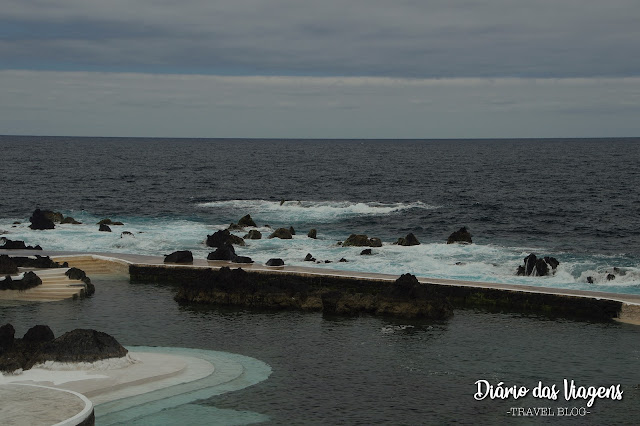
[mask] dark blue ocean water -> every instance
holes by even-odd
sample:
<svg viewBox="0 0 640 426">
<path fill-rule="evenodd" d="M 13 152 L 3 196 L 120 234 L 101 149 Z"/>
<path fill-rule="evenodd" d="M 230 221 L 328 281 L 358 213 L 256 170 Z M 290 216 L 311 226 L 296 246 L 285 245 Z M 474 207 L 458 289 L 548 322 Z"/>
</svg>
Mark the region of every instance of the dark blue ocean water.
<svg viewBox="0 0 640 426">
<path fill-rule="evenodd" d="M 289 264 L 300 264 L 308 251 L 319 259 L 335 260 L 346 256 L 350 263 L 330 267 L 393 273 L 411 272 L 423 276 L 640 293 L 640 139 L 482 140 L 230 140 L 33 137 L 4 136 L 0 138 L 0 153 L 6 172 L 3 177 L 0 230 L 46 248 L 167 254 L 170 250 L 187 249 L 206 257 L 205 236 L 250 213 L 259 225 L 295 227 L 300 233 L 293 242 L 262 240 L 249 243 L 243 252 L 258 261 L 280 256 Z M 69 213 L 91 227 L 66 225 L 54 231 L 30 232 L 25 224 L 11 228 L 14 220 L 26 221 L 35 206 Z M 513 276 L 522 259 L 530 253 L 556 257 L 561 263 L 556 276 L 544 279 L 520 278 Z M 353 232 L 381 238 L 386 245 L 368 259 L 335 245 Z M 129 241 L 99 234 L 94 222 L 107 216 L 125 222 L 130 231 L 144 233 Z M 448 234 L 465 225 L 471 230 L 475 244 L 465 248 L 444 246 Z M 401 249 L 391 244 L 412 231 L 423 245 Z M 318 228 L 319 241 L 311 241 L 304 236 L 309 228 Z M 612 282 L 605 279 L 614 267 L 623 269 Z M 597 284 L 587 285 L 589 275 Z"/>
<path fill-rule="evenodd" d="M 358 141 L 107 139 L 0 136 L 1 180 L 0 228 L 6 237 L 53 249 L 160 254 L 176 249 L 190 249 L 201 258 L 209 251 L 202 242 L 207 235 L 250 212 L 264 235 L 272 227 L 293 225 L 299 232 L 292 241 L 258 239 L 237 250 L 259 261 L 281 256 L 289 264 L 300 264 L 307 251 L 322 259 L 348 258 L 350 263 L 328 266 L 393 273 L 413 272 L 421 275 L 638 293 L 640 284 L 638 140 Z M 97 292 L 91 299 L 40 304 L 0 306 L 0 323 L 12 322 L 20 335 L 36 322 L 50 324 L 57 335 L 74 328 L 95 328 L 108 332 L 127 345 L 175 346 L 235 352 L 267 362 L 274 371 L 267 380 L 246 389 L 195 403 L 193 424 L 216 423 L 207 408 L 252 412 L 269 418 L 269 424 L 636 424 L 639 413 L 637 327 L 615 323 L 592 323 L 514 314 L 457 310 L 448 321 L 410 321 L 373 317 L 335 318 L 309 313 L 180 307 L 172 300 L 173 288 L 97 277 Z M 534 387 L 539 381 L 560 386 L 565 377 L 586 386 L 623 385 L 623 401 L 598 400 L 588 416 L 575 418 L 511 418 L 507 413 L 511 407 L 585 407 L 584 401 L 508 400 L 473 400 L 476 379 Z M 555 277 L 518 278 L 513 274 L 524 256 L 531 252 L 555 256 L 562 262 Z M 35 207 L 57 210 L 81 220 L 84 225 L 62 225 L 51 231 L 30 231 L 25 222 Z M 369 258 L 335 244 L 354 232 L 382 238 L 385 244 Z M 448 234 L 464 225 L 473 233 L 474 245 L 444 245 Z M 112 233 L 98 232 L 96 222 L 106 216 L 126 223 Z M 423 244 L 412 247 L 397 247 L 392 242 L 412 231 Z M 615 266 L 626 270 L 610 283 L 601 277 Z M 318 240 L 306 238 L 307 229 L 318 228 Z M 601 281 L 589 287 L 585 276 L 595 276 Z M 120 238 L 121 229 L 134 232 L 134 238 Z"/>
</svg>

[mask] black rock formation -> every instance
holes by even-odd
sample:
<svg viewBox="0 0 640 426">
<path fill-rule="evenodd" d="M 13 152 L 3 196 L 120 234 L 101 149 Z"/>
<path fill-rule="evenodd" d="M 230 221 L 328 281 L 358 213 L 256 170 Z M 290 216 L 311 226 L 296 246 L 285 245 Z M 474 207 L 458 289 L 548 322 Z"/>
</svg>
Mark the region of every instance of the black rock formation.
<svg viewBox="0 0 640 426">
<path fill-rule="evenodd" d="M 289 231 L 291 234 L 292 235 L 296 235 L 295 230 L 292 225 L 291 227 L 290 225 Z"/>
<path fill-rule="evenodd" d="M 25 343 L 32 344 L 40 344 L 55 340 L 55 335 L 48 325 L 37 325 L 30 328 L 25 334 L 22 339 Z"/>
<path fill-rule="evenodd" d="M 269 239 L 273 238 L 288 239 L 292 239 L 292 234 L 290 230 L 291 229 L 282 228 L 278 228 L 268 237 Z"/>
<path fill-rule="evenodd" d="M 4 243 L 0 248 L 0 249 L 25 250 L 43 250 L 39 245 L 33 246 L 27 246 L 24 241 L 18 240 L 12 240 L 2 237 L 0 241 Z"/>
<path fill-rule="evenodd" d="M 245 243 L 243 239 L 230 233 L 227 229 L 217 231 L 213 234 L 207 236 L 206 245 L 210 247 L 221 247 L 226 244 L 232 244 L 244 247 Z"/>
<path fill-rule="evenodd" d="M 83 224 L 72 217 L 68 216 L 69 217 L 65 217 L 60 223 L 65 224 Z"/>
<path fill-rule="evenodd" d="M 7 255 L 0 255 L 0 274 L 6 275 L 7 274 L 17 274 L 18 272 L 18 265 Z"/>
<path fill-rule="evenodd" d="M 360 255 L 372 255 L 372 250 L 370 249 L 365 249 L 360 252 Z"/>
<path fill-rule="evenodd" d="M 34 230 L 41 230 L 54 229 L 55 227 L 54 222 L 50 219 L 47 216 L 44 212 L 37 208 L 29 219 L 31 223 L 28 227 Z"/>
<path fill-rule="evenodd" d="M 305 256 L 304 261 L 310 261 L 314 262 L 317 260 L 309 253 Z"/>
<path fill-rule="evenodd" d="M 420 243 L 413 233 L 409 233 L 406 237 L 402 238 L 402 237 L 399 238 L 396 244 L 403 246 L 410 246 L 419 245 Z"/>
<path fill-rule="evenodd" d="M 313 229 L 310 229 L 307 235 L 309 238 L 316 239 L 317 237 L 317 231 L 314 227 Z"/>
<path fill-rule="evenodd" d="M 238 225 L 242 227 L 255 227 L 257 226 L 253 219 L 251 218 L 250 214 L 248 214 L 244 216 L 238 221 Z"/>
<path fill-rule="evenodd" d="M 470 244 L 472 243 L 472 237 L 470 233 L 465 226 L 454 232 L 448 237 L 447 244 L 457 243 Z"/>
<path fill-rule="evenodd" d="M 271 258 L 273 259 L 269 259 L 266 263 L 266 266 L 282 266 L 285 264 L 283 260 L 279 258 Z"/>
<path fill-rule="evenodd" d="M 256 230 L 250 230 L 244 237 L 244 239 L 248 239 L 252 240 L 261 239 L 262 237 L 262 235 L 260 231 Z"/>
<path fill-rule="evenodd" d="M 164 263 L 193 263 L 193 256 L 191 251 L 185 250 L 183 251 L 176 251 L 168 255 L 165 255 Z"/>
<path fill-rule="evenodd" d="M 378 238 L 368 238 L 368 236 L 363 234 L 351 234 L 342 244 L 343 247 L 352 246 L 360 246 L 377 247 L 381 247 L 383 242 Z"/>
<path fill-rule="evenodd" d="M 232 261 L 236 256 L 235 250 L 232 244 L 226 243 L 223 246 L 219 247 L 214 251 L 207 256 L 207 260 L 217 260 Z"/>
<path fill-rule="evenodd" d="M 120 226 L 124 225 L 124 223 L 117 221 L 113 221 L 109 218 L 106 218 L 101 220 L 96 224 L 101 225 L 107 225 Z"/>
<path fill-rule="evenodd" d="M 108 225 L 104 224 L 100 224 L 99 227 L 99 231 L 106 232 L 112 232 L 111 228 Z"/>
<path fill-rule="evenodd" d="M 4 280 L 0 281 L 0 290 L 26 290 L 37 286 L 42 284 L 42 280 L 32 271 L 27 271 L 21 279 L 15 279 L 8 275 L 5 276 Z"/>
<path fill-rule="evenodd" d="M 555 258 L 551 257 L 537 258 L 537 256 L 533 253 L 524 258 L 524 265 L 518 266 L 517 275 L 522 276 L 545 276 L 550 274 L 554 274 L 559 263 Z"/>
</svg>

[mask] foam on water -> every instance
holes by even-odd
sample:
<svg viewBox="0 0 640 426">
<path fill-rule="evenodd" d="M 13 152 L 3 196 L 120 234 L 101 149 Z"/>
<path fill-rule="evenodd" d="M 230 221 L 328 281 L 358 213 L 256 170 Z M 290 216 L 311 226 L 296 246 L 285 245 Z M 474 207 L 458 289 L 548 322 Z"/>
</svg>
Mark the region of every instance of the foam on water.
<svg viewBox="0 0 640 426">
<path fill-rule="evenodd" d="M 421 203 L 385 205 L 346 203 L 340 208 L 340 203 L 283 203 L 260 200 L 233 200 L 225 202 L 217 202 L 217 206 L 227 205 L 235 210 L 234 218 L 241 212 L 251 211 L 248 206 L 267 206 L 266 213 L 257 213 L 255 217 L 278 219 L 274 224 L 292 222 L 296 212 L 312 212 L 297 222 L 303 224 L 292 240 L 267 239 L 273 229 L 265 226 L 256 228 L 264 235 L 261 240 L 246 240 L 246 246 L 235 248 L 238 255 L 251 257 L 256 263 L 264 264 L 269 258 L 282 258 L 288 266 L 314 266 L 319 268 L 400 275 L 408 272 L 418 276 L 462 280 L 629 293 L 640 294 L 640 267 L 633 260 L 614 256 L 594 255 L 579 255 L 568 253 L 550 253 L 543 247 L 512 247 L 479 243 L 464 245 L 430 242 L 418 235 L 421 245 L 408 247 L 399 246 L 388 240 L 379 248 L 372 248 L 373 256 L 359 255 L 364 247 L 343 247 L 337 244 L 347 236 L 330 228 L 320 228 L 317 240 L 306 237 L 306 222 L 310 216 L 316 215 L 318 220 L 327 222 L 340 215 L 365 216 L 371 214 L 390 214 L 406 208 L 429 208 Z M 37 231 L 30 230 L 27 223 L 12 226 L 14 218 L 0 220 L 0 227 L 11 229 L 6 237 L 15 240 L 22 240 L 31 245 L 39 244 L 47 250 L 164 255 L 177 250 L 191 250 L 195 258 L 204 259 L 213 249 L 204 244 L 206 236 L 229 225 L 220 221 L 205 224 L 201 220 L 181 218 L 115 217 L 111 219 L 124 222 L 124 226 L 111 226 L 112 232 L 100 232 L 96 223 L 102 218 L 83 211 L 67 212 L 81 221 L 83 225 L 57 224 L 55 230 Z M 561 262 L 555 274 L 547 277 L 518 277 L 514 273 L 529 253 L 555 256 Z M 308 252 L 321 264 L 303 261 Z M 232 232 L 242 238 L 248 229 Z M 607 279 L 608 274 L 614 274 L 616 279 Z M 134 235 L 120 235 L 124 231 L 130 232 Z M 337 262 L 344 257 L 348 262 Z M 591 276 L 593 283 L 586 282 Z"/>
<path fill-rule="evenodd" d="M 307 201 L 303 200 L 297 201 L 243 200 L 227 200 L 202 203 L 198 204 L 199 207 L 206 208 L 225 209 L 233 211 L 245 212 L 251 214 L 254 219 L 267 222 L 291 223 L 312 222 L 325 223 L 332 222 L 352 217 L 384 215 L 401 212 L 410 209 L 421 209 L 428 210 L 438 208 L 420 201 L 409 203 L 392 203 L 336 201 Z"/>
</svg>

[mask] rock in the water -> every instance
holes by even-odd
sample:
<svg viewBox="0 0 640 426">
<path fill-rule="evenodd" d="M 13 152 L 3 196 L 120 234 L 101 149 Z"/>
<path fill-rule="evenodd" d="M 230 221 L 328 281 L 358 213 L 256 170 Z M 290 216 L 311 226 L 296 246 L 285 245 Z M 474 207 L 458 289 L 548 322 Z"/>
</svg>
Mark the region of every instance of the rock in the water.
<svg viewBox="0 0 640 426">
<path fill-rule="evenodd" d="M 1 237 L 0 240 L 3 244 L 0 249 L 21 250 L 43 250 L 39 245 L 34 246 L 26 245 L 24 241 L 18 240 L 10 240 L 5 237 Z"/>
<path fill-rule="evenodd" d="M 183 251 L 176 251 L 170 254 L 165 256 L 164 263 L 193 263 L 193 256 L 191 251 L 185 250 Z"/>
<path fill-rule="evenodd" d="M 472 243 L 472 237 L 470 233 L 465 226 L 454 232 L 448 237 L 447 244 L 457 243 L 470 244 Z"/>
<path fill-rule="evenodd" d="M 100 360 L 111 358 L 120 358 L 126 356 L 128 352 L 123 346 L 119 344 L 115 338 L 105 333 L 89 329 L 76 329 L 65 334 L 50 342 L 45 344 L 41 347 L 40 352 L 28 365 L 29 368 L 35 364 L 47 361 L 64 362 L 94 362 Z"/>
<path fill-rule="evenodd" d="M 120 226 L 124 225 L 124 223 L 117 221 L 112 221 L 111 219 L 107 218 L 105 219 L 103 219 L 96 224 L 101 225 L 109 225 Z"/>
<path fill-rule="evenodd" d="M 69 279 L 74 280 L 85 280 L 87 277 L 86 273 L 82 270 L 78 268 L 74 267 L 71 268 L 65 272 L 65 274 Z"/>
<path fill-rule="evenodd" d="M 206 260 L 219 260 L 232 261 L 236 256 L 235 250 L 232 244 L 226 243 L 223 246 L 219 247 L 213 252 L 209 253 Z"/>
<path fill-rule="evenodd" d="M 0 355 L 4 351 L 12 347 L 14 342 L 15 332 L 15 328 L 10 324 L 8 323 L 0 327 Z"/>
<path fill-rule="evenodd" d="M 232 261 L 234 263 L 239 263 L 246 264 L 253 263 L 253 261 L 250 257 L 244 256 L 235 256 Z"/>
<path fill-rule="evenodd" d="M 409 233 L 406 237 L 402 238 L 402 237 L 398 239 L 397 244 L 403 246 L 410 246 L 419 245 L 420 243 L 413 233 Z"/>
<path fill-rule="evenodd" d="M 106 232 L 112 232 L 111 228 L 108 225 L 104 224 L 100 224 L 99 229 L 99 231 Z"/>
<path fill-rule="evenodd" d="M 253 219 L 251 218 L 250 214 L 248 214 L 244 216 L 238 221 L 238 225 L 242 227 L 255 227 L 257 226 Z"/>
<path fill-rule="evenodd" d="M 344 263 L 349 261 L 344 258 L 342 258 L 338 261 L 341 263 Z"/>
<path fill-rule="evenodd" d="M 381 247 L 383 242 L 378 238 L 373 238 L 369 239 L 367 235 L 361 234 L 351 234 L 342 244 L 343 247 L 352 246 L 360 246 L 377 247 Z"/>
<path fill-rule="evenodd" d="M 607 281 L 610 281 L 615 280 L 616 276 L 612 274 L 608 273 L 606 277 Z"/>
<path fill-rule="evenodd" d="M 48 325 L 36 325 L 28 330 L 24 336 L 22 340 L 27 343 L 34 344 L 39 344 L 55 340 L 55 335 Z"/>
<path fill-rule="evenodd" d="M 550 274 L 548 273 L 554 274 L 559 263 L 556 258 L 550 257 L 539 258 L 533 253 L 524 258 L 524 265 L 518 266 L 517 275 L 524 276 L 545 276 Z"/>
<path fill-rule="evenodd" d="M 266 266 L 282 266 L 284 265 L 284 261 L 282 259 L 278 258 L 271 258 L 273 259 L 269 259 L 266 263 Z"/>
<path fill-rule="evenodd" d="M 372 250 L 370 249 L 365 249 L 360 252 L 360 255 L 372 255 Z"/>
<path fill-rule="evenodd" d="M 250 230 L 244 237 L 244 239 L 252 239 L 250 240 L 261 239 L 262 237 L 262 235 L 260 231 L 256 230 Z"/>
<path fill-rule="evenodd" d="M 289 229 L 283 228 L 278 228 L 268 237 L 269 239 L 273 238 L 288 239 L 292 239 L 292 234 Z"/>
<path fill-rule="evenodd" d="M 227 229 L 230 231 L 237 231 L 242 230 L 245 228 L 239 224 L 231 223 Z"/>
<path fill-rule="evenodd" d="M 59 212 L 54 212 L 49 210 L 45 210 L 41 212 L 50 220 L 55 223 L 61 223 L 64 219 L 64 218 L 63 214 Z"/>
<path fill-rule="evenodd" d="M 295 228 L 294 230 L 293 226 L 290 226 L 289 231 L 291 234 L 292 235 L 296 235 Z"/>
<path fill-rule="evenodd" d="M 245 243 L 243 239 L 230 233 L 227 229 L 217 231 L 213 234 L 207 236 L 206 245 L 210 247 L 221 247 L 226 244 L 232 244 L 244 247 Z"/>
<path fill-rule="evenodd" d="M 310 229 L 307 235 L 309 238 L 316 239 L 317 237 L 317 231 L 314 227 L 314 229 Z"/>
<path fill-rule="evenodd" d="M 309 253 L 305 256 L 304 261 L 310 261 L 314 262 L 316 259 Z"/>
<path fill-rule="evenodd" d="M 39 209 L 36 209 L 30 218 L 31 225 L 28 227 L 34 230 L 41 230 L 54 229 L 55 227 L 54 222 L 46 216 L 44 212 Z"/>
<path fill-rule="evenodd" d="M 16 263 L 7 255 L 0 255 L 0 274 L 4 275 L 9 274 L 17 274 L 18 272 L 18 267 Z"/>
<path fill-rule="evenodd" d="M 123 231 L 121 234 L 121 238 L 126 237 L 124 236 L 131 237 L 135 237 L 135 236 L 132 232 L 128 231 Z"/>
<path fill-rule="evenodd" d="M 63 224 L 83 224 L 72 217 L 68 216 L 69 217 L 65 217 L 61 222 Z"/>
<path fill-rule="evenodd" d="M 593 277 L 592 276 L 588 276 L 586 280 L 587 280 L 587 283 L 592 284 L 594 283 Z"/>
</svg>

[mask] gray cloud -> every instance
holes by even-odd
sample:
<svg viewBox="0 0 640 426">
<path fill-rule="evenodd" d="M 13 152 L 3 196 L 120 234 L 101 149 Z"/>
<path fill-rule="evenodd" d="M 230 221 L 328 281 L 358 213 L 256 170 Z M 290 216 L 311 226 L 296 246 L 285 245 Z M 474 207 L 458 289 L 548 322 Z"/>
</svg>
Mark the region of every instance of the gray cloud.
<svg viewBox="0 0 640 426">
<path fill-rule="evenodd" d="M 634 136 L 640 134 L 640 77 L 556 79 L 501 78 L 413 79 L 369 77 L 297 77 L 173 75 L 114 73 L 19 71 L 0 71 L 0 134 L 84 135 L 93 136 L 346 138 L 449 138 Z"/>
<path fill-rule="evenodd" d="M 413 77 L 562 77 L 631 76 L 640 74 L 640 24 L 640 3 L 635 0 L 488 0 L 484 1 L 456 0 L 415 1 L 409 0 L 244 0 L 222 1 L 196 0 L 172 1 L 143 0 L 131 1 L 68 0 L 64 2 L 25 0 L 4 0 L 0 16 L 0 53 L 3 68 L 136 71 L 163 73 L 380 76 Z"/>
</svg>

